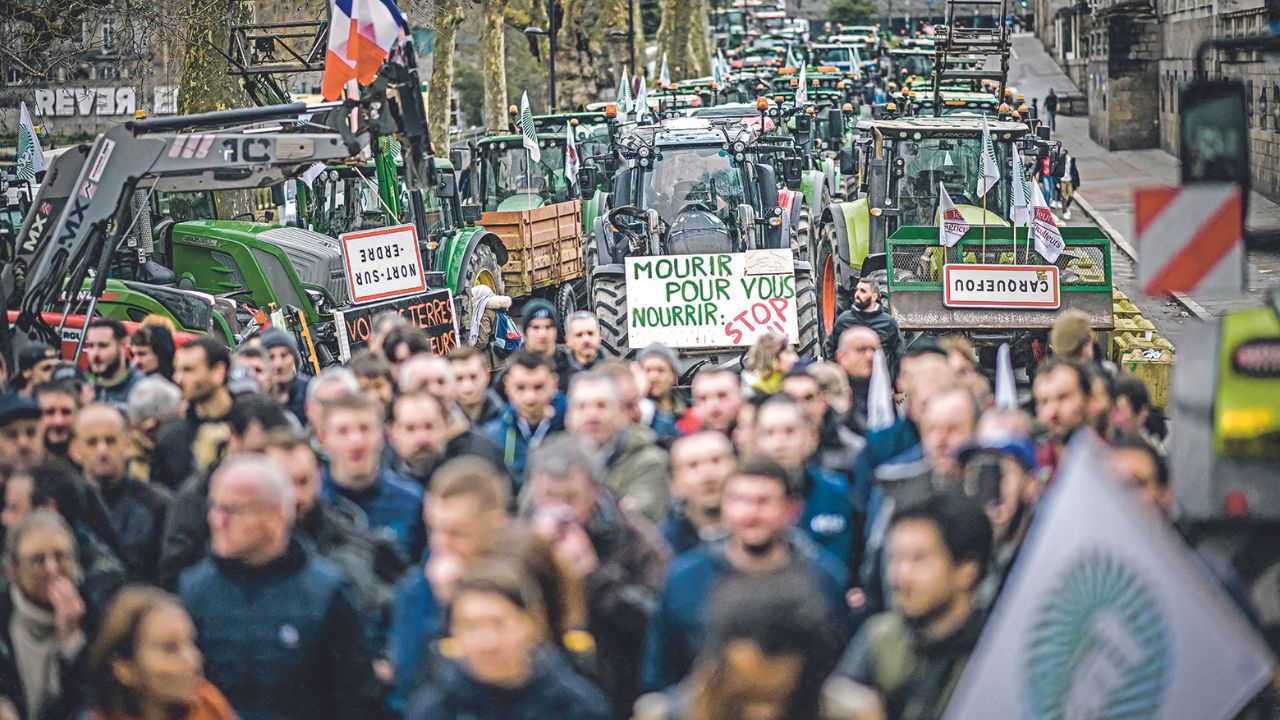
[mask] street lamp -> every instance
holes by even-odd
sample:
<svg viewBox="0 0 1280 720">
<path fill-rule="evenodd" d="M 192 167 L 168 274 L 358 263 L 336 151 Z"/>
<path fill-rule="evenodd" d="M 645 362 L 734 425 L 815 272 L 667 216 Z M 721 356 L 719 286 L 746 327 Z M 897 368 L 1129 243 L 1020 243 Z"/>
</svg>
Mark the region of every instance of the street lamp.
<svg viewBox="0 0 1280 720">
<path fill-rule="evenodd" d="M 627 44 L 627 56 L 626 65 L 630 68 L 634 70 L 634 47 L 631 39 L 633 34 L 627 30 L 615 29 L 608 31 L 605 35 L 606 41 L 613 43 L 620 43 L 625 41 Z"/>
<path fill-rule="evenodd" d="M 550 100 L 549 105 L 551 113 L 556 112 L 557 106 L 556 81 L 556 22 L 554 8 L 550 9 L 549 16 L 549 30 L 531 26 L 524 29 L 524 34 L 532 39 L 541 36 L 547 36 L 549 41 Z"/>
</svg>

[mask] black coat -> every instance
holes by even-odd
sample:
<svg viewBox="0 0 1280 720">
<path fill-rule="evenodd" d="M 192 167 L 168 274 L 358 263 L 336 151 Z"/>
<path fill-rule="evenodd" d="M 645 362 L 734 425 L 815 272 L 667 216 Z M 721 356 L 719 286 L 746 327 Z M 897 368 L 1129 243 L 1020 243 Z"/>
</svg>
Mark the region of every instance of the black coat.
<svg viewBox="0 0 1280 720">
<path fill-rule="evenodd" d="M 219 423 L 225 421 L 225 417 L 203 419 L 196 416 L 194 407 L 190 407 L 184 418 L 166 426 L 158 436 L 152 453 L 149 476 L 152 483 L 157 483 L 173 490 L 179 489 L 195 469 L 193 446 L 201 426 L 207 423 Z"/>
<path fill-rule="evenodd" d="M 127 477 L 120 482 L 102 488 L 101 493 L 106 503 L 109 519 L 120 545 L 122 560 L 131 581 L 152 582 L 156 580 L 166 510 L 169 500 L 169 494 L 159 487 Z"/>
<path fill-rule="evenodd" d="M 60 657 L 60 695 L 50 700 L 38 717 L 30 717 L 26 703 L 25 689 L 18 670 L 10 627 L 15 608 L 7 585 L 0 582 L 0 697 L 6 697 L 12 701 L 20 717 L 29 720 L 64 720 L 73 716 L 88 701 L 87 672 L 88 643 L 71 659 Z M 92 627 L 86 627 L 85 634 L 88 640 L 92 641 Z"/>
<path fill-rule="evenodd" d="M 882 305 L 871 313 L 852 308 L 841 313 L 835 318 L 832 331 L 828 337 L 824 346 L 825 357 L 834 359 L 841 335 L 850 328 L 861 325 L 869 328 L 876 332 L 880 339 L 890 373 L 895 373 L 904 343 L 901 331 L 889 312 Z"/>
<path fill-rule="evenodd" d="M 207 521 L 209 480 L 208 476 L 192 476 L 170 500 L 165 517 L 157 571 L 158 582 L 163 588 L 174 589 L 182 572 L 198 562 L 208 552 L 209 530 Z"/>
<path fill-rule="evenodd" d="M 574 672 L 567 662 L 555 653 L 540 649 L 534 656 L 531 677 L 525 685 L 515 688 L 504 688 L 482 684 L 468 675 L 457 664 L 450 664 L 437 683 L 428 684 L 412 698 L 404 720 L 541 720 L 553 718 L 557 720 L 610 720 L 609 706 L 600 691 Z"/>
</svg>

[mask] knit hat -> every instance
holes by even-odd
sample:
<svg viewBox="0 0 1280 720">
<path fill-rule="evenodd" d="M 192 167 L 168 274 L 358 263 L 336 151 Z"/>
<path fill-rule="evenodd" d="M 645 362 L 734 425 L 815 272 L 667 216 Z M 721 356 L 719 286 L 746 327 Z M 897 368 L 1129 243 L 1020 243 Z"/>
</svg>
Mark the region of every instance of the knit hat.
<svg viewBox="0 0 1280 720">
<path fill-rule="evenodd" d="M 637 353 L 636 358 L 637 362 L 642 362 L 649 357 L 658 357 L 667 362 L 672 369 L 673 373 L 678 377 L 683 371 L 682 364 L 677 351 L 659 342 L 654 342 L 647 346 Z"/>
<path fill-rule="evenodd" d="M 39 344 L 26 347 L 18 354 L 18 372 L 24 372 L 33 368 L 43 360 L 53 358 L 58 358 L 60 354 L 53 348 L 44 344 Z"/>
<path fill-rule="evenodd" d="M 1070 358 L 1079 356 L 1086 346 L 1093 341 L 1093 331 L 1089 316 L 1082 311 L 1075 309 L 1069 309 L 1062 313 L 1055 322 L 1050 334 L 1049 341 L 1050 347 L 1055 355 L 1062 357 Z"/>
<path fill-rule="evenodd" d="M 285 347 L 289 349 L 295 360 L 295 364 L 301 365 L 301 358 L 296 338 L 291 334 L 279 328 L 273 327 L 268 327 L 260 334 L 260 340 L 263 350 L 269 353 L 272 347 Z"/>
<path fill-rule="evenodd" d="M 558 328 L 560 324 L 560 319 L 556 308 L 550 301 L 540 298 L 535 298 L 525 303 L 521 316 L 521 330 L 523 334 L 534 319 L 549 318 L 554 326 Z"/>
</svg>

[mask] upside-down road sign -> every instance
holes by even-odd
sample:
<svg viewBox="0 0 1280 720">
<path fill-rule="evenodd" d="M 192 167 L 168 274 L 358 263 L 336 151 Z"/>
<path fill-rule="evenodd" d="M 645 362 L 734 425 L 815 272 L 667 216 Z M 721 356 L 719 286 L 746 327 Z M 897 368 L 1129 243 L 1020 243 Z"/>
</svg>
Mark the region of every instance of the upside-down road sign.
<svg viewBox="0 0 1280 720">
<path fill-rule="evenodd" d="M 1227 183 L 1207 183 L 1175 187 L 1157 187 L 1137 188 L 1134 193 L 1134 219 L 1139 265 L 1139 277 L 1147 296 L 1161 296 L 1173 292 L 1193 294 L 1240 294 L 1244 292 L 1245 256 L 1243 241 L 1243 219 L 1240 187 Z"/>
</svg>

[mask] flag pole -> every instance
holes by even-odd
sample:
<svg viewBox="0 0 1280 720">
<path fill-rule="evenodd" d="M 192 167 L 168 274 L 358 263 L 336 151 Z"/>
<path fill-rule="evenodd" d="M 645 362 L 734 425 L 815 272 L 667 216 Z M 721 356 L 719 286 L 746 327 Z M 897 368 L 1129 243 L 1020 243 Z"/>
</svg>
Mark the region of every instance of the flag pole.
<svg viewBox="0 0 1280 720">
<path fill-rule="evenodd" d="M 982 230 L 982 263 L 986 263 L 985 251 L 986 253 L 987 229 L 987 194 L 985 191 L 987 190 L 985 177 L 984 179 L 983 207 Z"/>
</svg>

